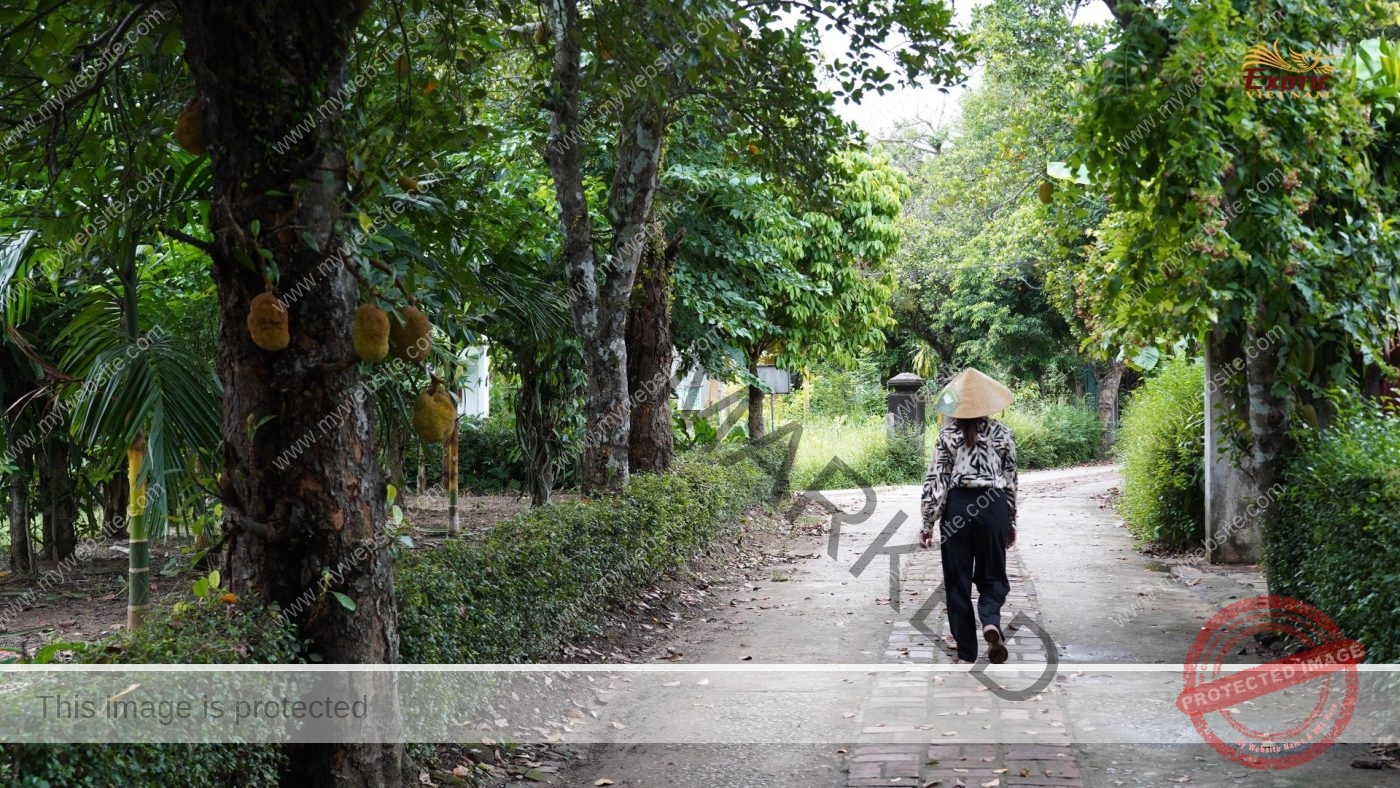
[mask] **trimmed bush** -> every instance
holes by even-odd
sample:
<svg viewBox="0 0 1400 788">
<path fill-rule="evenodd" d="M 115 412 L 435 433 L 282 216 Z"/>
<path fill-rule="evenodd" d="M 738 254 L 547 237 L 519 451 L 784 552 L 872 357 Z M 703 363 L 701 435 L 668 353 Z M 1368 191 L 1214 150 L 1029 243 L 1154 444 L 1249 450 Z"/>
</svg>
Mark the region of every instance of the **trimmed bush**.
<svg viewBox="0 0 1400 788">
<path fill-rule="evenodd" d="M 1265 536 L 1270 591 L 1299 598 L 1322 609 L 1349 636 L 1365 643 L 1368 663 L 1400 663 L 1400 533 L 1400 417 L 1373 412 L 1356 415 L 1302 445 L 1287 474 L 1278 528 Z"/>
<path fill-rule="evenodd" d="M 1173 549 L 1198 544 L 1204 539 L 1204 368 L 1202 363 L 1173 359 L 1134 393 L 1124 409 L 1117 439 L 1117 452 L 1123 467 L 1123 495 L 1119 510 L 1131 531 L 1138 537 Z"/>
<path fill-rule="evenodd" d="M 116 785 L 138 788 L 162 788 L 173 785 L 221 786 L 243 788 L 278 785 L 278 775 L 286 760 L 280 748 L 274 745 L 207 744 L 126 744 L 104 745 L 77 744 L 71 745 L 7 745 L 0 752 L 0 772 L 17 775 L 11 785 L 28 788 L 105 788 Z M 301 662 L 301 646 L 293 628 L 274 611 L 240 603 L 227 606 L 218 604 L 178 603 L 172 609 L 152 610 L 152 617 L 138 630 L 83 646 L 74 651 L 75 663 L 164 664 L 224 664 Z"/>
<path fill-rule="evenodd" d="M 774 478 L 760 466 L 766 458 L 738 459 L 725 447 L 680 458 L 670 473 L 637 476 L 622 494 L 545 506 L 498 524 L 483 544 L 451 541 L 437 549 L 412 552 L 395 568 L 402 658 L 409 663 L 517 663 L 548 656 L 565 640 L 596 630 L 601 615 L 705 549 L 715 537 L 734 527 L 744 512 L 771 496 Z"/>
</svg>

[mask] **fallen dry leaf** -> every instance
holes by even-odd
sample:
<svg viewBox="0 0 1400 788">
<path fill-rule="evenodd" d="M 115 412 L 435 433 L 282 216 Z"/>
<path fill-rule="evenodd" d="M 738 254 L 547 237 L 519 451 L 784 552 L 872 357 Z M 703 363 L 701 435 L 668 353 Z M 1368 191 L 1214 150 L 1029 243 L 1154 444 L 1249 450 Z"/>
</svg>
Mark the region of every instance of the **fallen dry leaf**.
<svg viewBox="0 0 1400 788">
<path fill-rule="evenodd" d="M 986 782 L 980 783 L 981 788 L 997 788 L 1000 784 L 1000 778 L 994 778 L 991 780 Z"/>
<path fill-rule="evenodd" d="M 941 733 L 944 736 L 952 736 L 957 735 L 957 731 L 945 731 Z"/>
<path fill-rule="evenodd" d="M 998 775 L 1008 773 L 1009 769 L 1005 767 L 993 770 L 993 773 Z"/>
<path fill-rule="evenodd" d="M 613 728 L 620 730 L 625 728 L 625 726 L 622 722 L 614 721 L 610 723 Z"/>
<path fill-rule="evenodd" d="M 855 717 L 857 713 L 851 712 L 844 712 L 842 717 L 848 719 Z"/>
<path fill-rule="evenodd" d="M 1189 775 L 1184 775 L 1180 777 L 1170 778 L 1166 781 L 1173 783 L 1185 783 L 1190 782 L 1191 778 Z"/>
<path fill-rule="evenodd" d="M 431 786 L 435 786 L 436 784 L 432 782 L 430 775 L 428 771 L 421 771 L 418 777 L 420 784 Z"/>
<path fill-rule="evenodd" d="M 1030 770 L 1027 768 L 1022 768 L 1020 771 L 1019 776 L 1024 778 L 1030 776 Z"/>
<path fill-rule="evenodd" d="M 464 765 L 459 765 L 453 768 L 452 774 L 456 777 L 464 778 L 470 775 L 470 770 Z"/>
<path fill-rule="evenodd" d="M 680 681 L 673 681 L 669 682 L 662 683 L 662 686 L 667 687 L 675 687 L 680 685 Z"/>
<path fill-rule="evenodd" d="M 607 786 L 614 785 L 614 781 L 606 778 L 600 778 L 594 782 L 594 786 Z"/>
<path fill-rule="evenodd" d="M 697 680 L 696 685 L 702 686 L 707 685 L 710 683 L 708 679 L 702 679 L 698 681 Z"/>
</svg>

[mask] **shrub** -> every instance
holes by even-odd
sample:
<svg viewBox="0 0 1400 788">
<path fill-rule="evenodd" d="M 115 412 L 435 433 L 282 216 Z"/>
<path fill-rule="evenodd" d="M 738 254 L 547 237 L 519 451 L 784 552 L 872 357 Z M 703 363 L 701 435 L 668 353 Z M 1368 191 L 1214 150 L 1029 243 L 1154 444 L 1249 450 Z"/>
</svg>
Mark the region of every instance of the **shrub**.
<svg viewBox="0 0 1400 788">
<path fill-rule="evenodd" d="M 926 434 L 923 440 L 911 435 L 900 435 L 893 441 L 889 440 L 883 417 L 869 417 L 853 424 L 842 419 L 804 424 L 792 475 L 793 489 L 841 489 L 859 487 L 862 481 L 873 486 L 920 483 L 925 475 L 928 459 L 927 446 L 931 445 L 931 436 Z M 838 459 L 851 470 L 826 473 L 833 459 Z"/>
<path fill-rule="evenodd" d="M 852 368 L 824 367 L 802 377 L 794 393 L 778 397 L 777 412 L 779 421 L 794 418 L 804 422 L 814 417 L 818 419 L 832 419 L 842 417 L 858 421 L 884 414 L 887 393 L 880 378 L 880 370 L 873 360 L 865 359 Z"/>
<path fill-rule="evenodd" d="M 276 786 L 286 758 L 276 745 L 216 744 L 74 744 L 70 745 L 7 745 L 0 755 L 0 770 L 17 776 L 11 785 L 26 787 L 104 788 L 115 785 L 152 788 L 174 785 L 226 786 L 231 787 Z M 151 618 L 139 630 L 74 648 L 75 663 L 192 664 L 284 663 L 300 661 L 301 645 L 292 626 L 271 610 L 240 603 L 228 606 L 217 604 L 179 603 L 170 609 L 152 611 Z"/>
<path fill-rule="evenodd" d="M 549 655 L 566 639 L 594 630 L 602 613 L 682 564 L 735 524 L 744 511 L 766 499 L 772 492 L 773 478 L 751 459 L 736 461 L 727 446 L 712 452 L 698 452 L 679 458 L 671 472 L 637 476 L 621 494 L 551 505 L 519 515 L 496 526 L 483 544 L 452 541 L 437 549 L 412 553 L 397 566 L 396 589 L 403 660 L 412 663 L 515 663 Z"/>
<path fill-rule="evenodd" d="M 1091 462 L 1099 458 L 1099 447 L 1101 439 L 1101 426 L 1096 413 L 1085 405 L 1046 403 L 1039 403 L 1025 407 L 1014 407 L 998 417 L 1011 431 L 1016 444 L 1018 468 L 1024 470 L 1064 467 Z"/>
<path fill-rule="evenodd" d="M 460 428 L 459 455 L 459 485 L 462 490 L 478 494 L 489 494 L 506 490 L 523 489 L 528 481 L 528 470 L 513 425 L 505 419 L 493 418 L 483 421 L 466 421 Z"/>
<path fill-rule="evenodd" d="M 798 489 L 841 489 L 858 487 L 862 479 L 873 486 L 913 484 L 923 482 L 938 424 L 930 424 L 922 441 L 911 437 L 889 442 L 883 417 L 871 417 L 855 423 L 848 423 L 843 419 L 805 423 L 793 474 L 793 488 Z M 1018 467 L 1022 470 L 1058 467 L 1090 462 L 1098 458 L 1101 429 L 1095 412 L 1084 406 L 1051 403 L 1009 410 L 998 417 L 1011 430 L 1017 445 Z M 823 475 L 833 458 L 839 458 L 850 470 Z"/>
<path fill-rule="evenodd" d="M 1400 661 L 1400 581 L 1400 450 L 1400 417 L 1372 411 L 1352 416 L 1319 437 L 1305 442 L 1288 469 L 1278 527 L 1266 535 L 1266 556 L 1271 591 L 1303 599 L 1327 613 L 1347 635 L 1365 643 L 1368 662 L 1389 663 Z"/>
<path fill-rule="evenodd" d="M 1119 511 L 1135 536 L 1171 547 L 1186 547 L 1203 541 L 1204 535 L 1204 369 L 1201 363 L 1173 359 L 1135 393 L 1124 408 L 1116 445 L 1123 468 L 1123 495 Z"/>
</svg>

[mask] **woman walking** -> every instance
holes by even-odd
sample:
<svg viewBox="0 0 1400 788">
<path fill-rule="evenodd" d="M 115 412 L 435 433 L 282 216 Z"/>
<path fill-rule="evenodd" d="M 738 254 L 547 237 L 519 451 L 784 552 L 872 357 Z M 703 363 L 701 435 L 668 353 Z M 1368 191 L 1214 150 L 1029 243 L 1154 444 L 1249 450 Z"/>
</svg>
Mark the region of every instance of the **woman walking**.
<svg viewBox="0 0 1400 788">
<path fill-rule="evenodd" d="M 1006 551 L 1015 541 L 1017 475 L 1015 443 L 1007 426 L 989 417 L 1011 405 L 1014 394 L 1005 386 L 971 366 L 954 377 L 940 395 L 936 407 L 950 418 L 937 435 L 930 467 L 923 486 L 921 547 L 931 547 L 935 526 L 938 530 L 950 628 L 957 645 L 958 663 L 977 661 L 978 647 L 971 592 L 972 584 L 978 587 L 977 612 L 990 663 L 1005 663 L 1008 654 L 1000 627 L 1001 611 L 1010 587 L 1006 571 Z"/>
</svg>

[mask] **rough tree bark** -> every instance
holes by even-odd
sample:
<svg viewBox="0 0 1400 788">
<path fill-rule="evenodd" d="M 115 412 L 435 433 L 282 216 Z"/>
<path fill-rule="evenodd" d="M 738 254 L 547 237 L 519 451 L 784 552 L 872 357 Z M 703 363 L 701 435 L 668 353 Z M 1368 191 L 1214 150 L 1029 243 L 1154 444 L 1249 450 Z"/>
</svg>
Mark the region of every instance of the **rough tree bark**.
<svg viewBox="0 0 1400 788">
<path fill-rule="evenodd" d="M 765 435 L 765 421 L 763 416 L 764 394 L 763 390 L 750 384 L 747 388 L 748 400 L 747 422 L 750 442 L 760 441 Z M 756 377 L 758 373 L 759 359 L 761 355 L 761 350 L 749 353 L 749 373 Z"/>
<path fill-rule="evenodd" d="M 78 515 L 76 484 L 70 459 L 71 445 L 62 435 L 46 442 L 45 468 L 46 476 L 42 486 L 47 490 L 44 510 L 45 556 L 56 561 L 63 561 L 76 553 L 76 526 Z"/>
<path fill-rule="evenodd" d="M 1115 418 L 1117 401 L 1126 364 L 1123 360 L 1111 361 L 1108 371 L 1101 382 L 1097 407 L 1098 417 L 1102 427 L 1102 440 L 1100 450 L 1106 457 L 1112 449 L 1115 435 Z"/>
<path fill-rule="evenodd" d="M 342 243 L 337 230 L 345 184 L 344 154 L 335 134 L 347 56 L 354 28 L 367 3 L 329 0 L 180 0 L 187 61 L 202 101 L 213 174 L 210 216 L 213 267 L 222 320 L 218 365 L 224 389 L 222 496 L 230 539 L 225 571 L 235 592 L 280 603 L 326 663 L 393 663 L 399 655 L 389 553 L 378 526 L 385 521 L 385 487 L 372 447 L 372 404 L 356 366 L 350 331 L 358 298 L 357 282 L 343 265 L 320 266 L 338 255 Z M 402 744 L 330 744 L 300 747 L 293 756 L 286 784 L 400 787 L 405 781 Z M 255 346 L 244 325 L 251 299 L 264 290 L 264 274 L 251 263 L 261 260 L 260 247 L 275 258 L 282 282 L 314 281 L 317 289 L 288 305 L 292 344 L 278 353 Z M 395 721 L 400 714 L 396 692 L 375 686 L 368 700 L 377 718 Z M 308 434 L 314 440 L 282 471 L 273 461 Z M 325 591 L 341 592 L 355 602 L 353 611 Z M 310 118 L 315 127 L 300 136 L 289 133 Z"/>
<path fill-rule="evenodd" d="M 10 480 L 9 532 L 10 536 L 9 557 L 10 570 L 17 575 L 30 575 L 33 571 L 30 537 L 29 489 L 32 472 L 32 455 L 25 450 L 13 456 L 13 463 L 17 468 Z"/>
<path fill-rule="evenodd" d="M 626 484 L 629 472 L 630 406 L 627 384 L 626 323 L 628 308 L 657 181 L 665 124 L 663 103 L 644 92 L 625 101 L 619 113 L 621 121 L 617 163 L 609 191 L 608 214 L 612 218 L 613 234 L 608 259 L 600 272 L 593 246 L 593 233 L 580 165 L 580 149 L 585 131 L 579 124 L 580 60 L 580 21 L 577 0 L 546 0 L 545 17 L 554 37 L 553 78 L 547 106 L 551 116 L 551 128 L 544 156 L 554 180 L 563 240 L 562 257 L 568 276 L 572 317 L 581 343 L 588 380 L 585 413 L 589 440 L 584 443 L 580 481 L 586 490 L 619 489 Z"/>
<path fill-rule="evenodd" d="M 1257 352 L 1245 354 L 1245 377 L 1248 395 L 1249 453 L 1243 467 L 1253 484 L 1250 493 L 1256 501 L 1269 501 L 1257 516 L 1259 522 L 1253 526 L 1260 532 L 1266 532 L 1279 513 L 1276 496 L 1271 490 L 1284 479 L 1284 470 L 1293 449 L 1288 433 L 1288 400 L 1278 393 L 1278 362 L 1276 354 L 1264 350 L 1273 342 L 1265 333 L 1272 327 L 1257 317 L 1245 330 L 1246 347 L 1262 349 Z"/>
<path fill-rule="evenodd" d="M 667 244 L 664 229 L 660 222 L 653 222 L 649 228 L 645 250 L 640 261 L 631 310 L 627 320 L 627 347 L 628 383 L 632 398 L 630 453 L 630 471 L 635 472 L 656 472 L 668 469 L 674 457 L 674 440 L 670 399 L 674 386 L 672 371 L 675 356 L 670 319 L 671 279 L 681 235 Z"/>
<path fill-rule="evenodd" d="M 9 503 L 8 520 L 10 540 L 9 551 L 9 569 L 17 575 L 29 575 L 33 570 L 30 537 L 30 487 L 33 469 L 33 449 L 27 445 L 33 436 L 29 434 L 33 421 L 28 417 L 29 409 L 17 406 L 33 388 L 36 382 L 27 364 L 0 348 L 0 414 L 6 414 L 7 442 L 11 462 L 17 468 L 9 478 Z"/>
<path fill-rule="evenodd" d="M 125 541 L 129 536 L 128 516 L 129 496 L 126 482 L 127 469 L 124 460 L 114 474 L 112 478 L 102 483 L 103 495 L 103 537 L 115 541 Z"/>
</svg>

